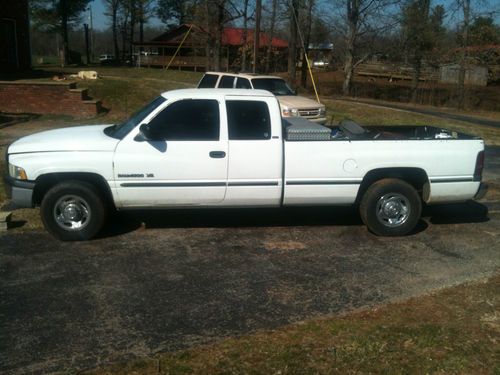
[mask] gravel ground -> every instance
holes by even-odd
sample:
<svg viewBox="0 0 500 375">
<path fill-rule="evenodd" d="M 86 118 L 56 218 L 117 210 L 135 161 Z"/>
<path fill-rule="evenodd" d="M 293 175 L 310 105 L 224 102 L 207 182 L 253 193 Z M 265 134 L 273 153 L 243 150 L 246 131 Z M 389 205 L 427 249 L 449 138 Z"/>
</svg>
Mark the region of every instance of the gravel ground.
<svg viewBox="0 0 500 375">
<path fill-rule="evenodd" d="M 242 210 L 130 213 L 117 216 L 100 239 L 82 243 L 61 243 L 39 230 L 14 230 L 0 235 L 0 373 L 15 374 L 77 371 L 108 363 L 209 342 L 225 337 L 273 328 L 305 319 L 372 306 L 394 300 L 423 294 L 436 289 L 486 277 L 498 271 L 500 263 L 500 215 L 488 213 L 488 207 L 499 202 L 488 200 L 487 206 L 477 203 L 431 207 L 426 210 L 425 217 L 413 235 L 403 238 L 378 238 L 367 232 L 356 213 L 349 209 Z M 500 147 L 488 147 L 484 179 L 500 184 Z M 31 122 L 22 132 L 32 132 L 37 122 Z M 11 127 L 1 146 L 13 135 Z"/>
<path fill-rule="evenodd" d="M 141 213 L 118 216 L 102 238 L 84 243 L 61 243 L 42 232 L 11 233 L 1 236 L 0 269 L 0 373 L 41 373 L 87 369 L 94 366 L 213 341 L 225 336 L 245 334 L 260 329 L 270 329 L 308 318 L 366 307 L 491 275 L 500 265 L 499 249 L 500 219 L 494 215 L 489 218 L 485 207 L 476 203 L 429 209 L 416 234 L 403 238 L 378 238 L 369 233 L 361 224 L 357 215 L 348 209 L 241 210 L 224 211 L 158 212 L 148 219 Z"/>
</svg>

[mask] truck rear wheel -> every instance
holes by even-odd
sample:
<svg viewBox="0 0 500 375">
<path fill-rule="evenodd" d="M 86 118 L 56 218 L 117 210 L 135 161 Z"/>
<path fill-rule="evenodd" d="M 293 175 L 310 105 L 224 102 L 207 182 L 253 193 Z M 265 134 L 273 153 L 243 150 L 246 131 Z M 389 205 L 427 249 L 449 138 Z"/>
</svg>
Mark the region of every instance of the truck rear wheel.
<svg viewBox="0 0 500 375">
<path fill-rule="evenodd" d="M 363 221 L 368 228 L 374 233 L 381 236 L 402 236 L 411 232 L 417 224 L 421 216 L 422 204 L 420 197 L 414 187 L 404 181 L 398 179 L 388 178 L 376 182 L 370 186 L 363 196 L 360 207 L 360 214 Z"/>
<path fill-rule="evenodd" d="M 98 192 L 91 184 L 81 181 L 74 180 L 60 183 L 51 188 L 45 195 L 41 204 L 41 217 L 45 227 L 49 232 L 57 238 L 64 241 L 73 241 L 88 240 L 94 237 L 102 228 L 104 224 L 106 215 L 106 207 Z"/>
</svg>

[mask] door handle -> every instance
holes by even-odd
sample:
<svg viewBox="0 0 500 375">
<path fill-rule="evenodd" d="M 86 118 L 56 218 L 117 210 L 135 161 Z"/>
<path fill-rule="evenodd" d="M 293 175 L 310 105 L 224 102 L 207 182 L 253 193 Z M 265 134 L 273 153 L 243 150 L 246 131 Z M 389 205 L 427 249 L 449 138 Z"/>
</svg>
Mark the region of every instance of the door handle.
<svg viewBox="0 0 500 375">
<path fill-rule="evenodd" d="M 227 154 L 223 151 L 211 151 L 209 154 L 210 157 L 213 158 L 224 158 L 226 155 Z"/>
</svg>

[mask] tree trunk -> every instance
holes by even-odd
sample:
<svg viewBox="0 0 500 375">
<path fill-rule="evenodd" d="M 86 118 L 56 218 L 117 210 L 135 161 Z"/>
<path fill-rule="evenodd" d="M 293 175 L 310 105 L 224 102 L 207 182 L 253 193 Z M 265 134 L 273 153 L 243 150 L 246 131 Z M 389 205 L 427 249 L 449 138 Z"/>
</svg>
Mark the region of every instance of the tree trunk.
<svg viewBox="0 0 500 375">
<path fill-rule="evenodd" d="M 270 71 L 271 54 L 272 50 L 272 42 L 274 35 L 275 24 L 276 20 L 277 0 L 272 0 L 272 11 L 270 25 L 269 36 L 269 40 L 266 53 L 266 59 L 265 72 L 267 75 Z"/>
<path fill-rule="evenodd" d="M 242 45 L 241 66 L 241 71 L 245 72 L 247 68 L 247 51 L 248 29 L 248 4 L 249 0 L 244 0 L 243 19 L 243 36 Z"/>
<path fill-rule="evenodd" d="M 359 18 L 359 0 L 347 0 L 347 12 L 348 32 L 346 40 L 346 50 L 344 64 L 344 72 L 343 95 L 349 96 L 351 92 L 352 80 L 354 72 L 355 61 L 355 52 Z"/>
<path fill-rule="evenodd" d="M 60 0 L 61 22 L 61 32 L 63 52 L 63 65 L 68 65 L 70 62 L 69 39 L 68 41 L 68 13 L 67 0 Z"/>
<path fill-rule="evenodd" d="M 221 64 L 221 42 L 224 24 L 224 1 L 219 1 L 217 4 L 217 16 L 215 28 L 215 36 L 213 52 L 213 65 L 215 71 L 220 71 Z"/>
<path fill-rule="evenodd" d="M 312 9 L 314 5 L 314 0 L 308 0 L 308 5 L 306 23 L 306 33 L 304 43 L 304 50 L 302 62 L 301 73 L 301 86 L 307 87 L 307 80 L 308 66 L 307 55 L 309 51 L 309 47 L 311 31 Z"/>
<path fill-rule="evenodd" d="M 262 7 L 261 4 L 261 0 L 256 0 L 256 15 L 254 35 L 254 41 L 253 64 L 253 68 L 252 70 L 255 74 L 258 70 L 259 60 L 260 38 L 261 15 L 261 11 Z"/>
<path fill-rule="evenodd" d="M 470 16 L 470 0 L 464 0 L 463 3 L 464 25 L 463 28 L 463 40 L 462 47 L 460 55 L 460 64 L 458 78 L 458 108 L 463 110 L 465 103 L 465 81 L 467 58 L 467 52 L 469 32 Z"/>
<path fill-rule="evenodd" d="M 344 63 L 344 72 L 343 91 L 343 95 L 347 96 L 350 94 L 351 90 L 352 79 L 354 67 L 354 58 L 352 52 L 352 50 L 348 49 L 346 55 Z"/>
<path fill-rule="evenodd" d="M 144 39 L 144 20 L 142 17 L 139 22 L 139 39 L 140 43 L 143 43 Z"/>
<path fill-rule="evenodd" d="M 418 88 L 421 71 L 421 61 L 422 61 L 421 57 L 418 53 L 415 57 L 414 55 L 413 68 L 412 80 L 411 89 L 411 102 L 416 103 L 417 103 L 418 95 Z"/>
<path fill-rule="evenodd" d="M 288 50 L 288 83 L 295 89 L 296 68 L 297 38 L 297 31 L 298 9 L 298 0 L 291 0 L 293 5 L 290 8 L 290 38 Z"/>
<path fill-rule="evenodd" d="M 117 26 L 117 21 L 118 3 L 116 0 L 112 5 L 112 26 L 113 42 L 115 60 L 119 58 L 118 35 Z"/>
<path fill-rule="evenodd" d="M 136 4 L 135 0 L 129 0 L 130 10 L 130 18 L 129 39 L 129 52 L 132 62 L 133 52 L 133 44 L 135 32 L 135 26 L 137 22 L 136 5 Z"/>
</svg>

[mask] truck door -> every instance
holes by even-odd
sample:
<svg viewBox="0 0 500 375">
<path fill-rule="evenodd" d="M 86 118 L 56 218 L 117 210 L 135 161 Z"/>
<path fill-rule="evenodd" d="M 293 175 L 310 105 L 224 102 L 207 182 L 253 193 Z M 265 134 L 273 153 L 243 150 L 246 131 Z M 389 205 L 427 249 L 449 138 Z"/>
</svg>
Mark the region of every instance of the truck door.
<svg viewBox="0 0 500 375">
<path fill-rule="evenodd" d="M 226 98 L 226 104 L 228 127 L 229 151 L 228 186 L 224 205 L 243 206 L 247 205 L 258 206 L 277 206 L 281 205 L 282 182 L 281 178 L 283 165 L 281 123 L 281 117 L 278 102 L 274 97 L 251 97 L 235 96 Z"/>
<path fill-rule="evenodd" d="M 221 108 L 218 101 L 213 99 L 183 99 L 170 103 L 153 118 L 149 122 L 149 128 L 154 140 L 141 141 L 136 138 L 133 131 L 119 143 L 115 152 L 114 163 L 115 186 L 120 200 L 120 206 L 181 206 L 215 204 L 224 200 L 226 189 L 228 165 L 228 145 L 225 127 L 221 127 Z M 221 135 L 221 128 L 225 131 Z"/>
</svg>

